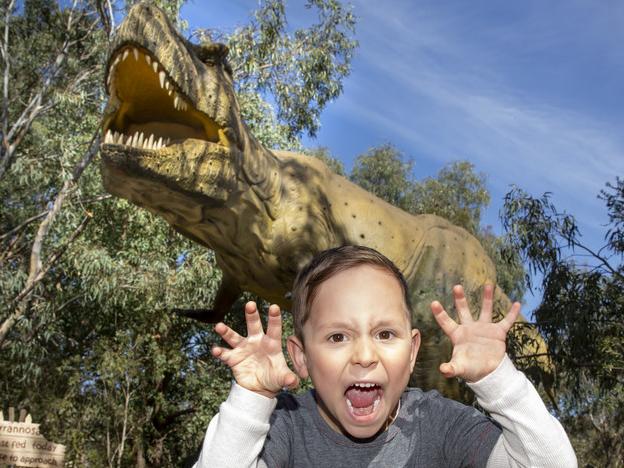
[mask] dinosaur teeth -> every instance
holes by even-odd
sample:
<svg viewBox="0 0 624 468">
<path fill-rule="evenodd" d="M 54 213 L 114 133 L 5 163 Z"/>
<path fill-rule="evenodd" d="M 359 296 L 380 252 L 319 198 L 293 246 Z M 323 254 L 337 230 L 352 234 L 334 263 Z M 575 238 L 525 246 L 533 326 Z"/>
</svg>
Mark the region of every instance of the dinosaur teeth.
<svg viewBox="0 0 624 468">
<path fill-rule="evenodd" d="M 154 72 L 157 73 L 158 73 L 158 63 L 155 59 L 152 63 L 152 67 Z"/>
<path fill-rule="evenodd" d="M 104 136 L 104 144 L 118 144 L 141 149 L 152 150 L 157 150 L 170 145 L 172 139 L 162 137 L 156 138 L 153 134 L 149 134 L 149 137 L 142 132 L 138 131 L 131 135 L 125 135 L 122 133 L 118 133 L 109 129 L 106 132 Z"/>
<path fill-rule="evenodd" d="M 160 71 L 159 74 L 159 79 L 161 88 L 164 88 L 165 86 L 165 73 L 164 71 Z"/>
<path fill-rule="evenodd" d="M 174 109 L 184 111 L 188 109 L 188 106 L 184 100 L 176 93 L 174 95 Z"/>
<path fill-rule="evenodd" d="M 139 59 L 139 53 L 138 49 L 134 48 L 132 48 L 132 50 L 135 60 L 138 61 Z"/>
<path fill-rule="evenodd" d="M 123 54 L 121 61 L 125 61 L 128 56 L 130 51 L 128 50 L 130 49 L 126 49 Z"/>
<path fill-rule="evenodd" d="M 151 57 L 150 59 L 149 55 L 144 55 L 145 58 L 148 65 L 151 65 Z"/>
</svg>

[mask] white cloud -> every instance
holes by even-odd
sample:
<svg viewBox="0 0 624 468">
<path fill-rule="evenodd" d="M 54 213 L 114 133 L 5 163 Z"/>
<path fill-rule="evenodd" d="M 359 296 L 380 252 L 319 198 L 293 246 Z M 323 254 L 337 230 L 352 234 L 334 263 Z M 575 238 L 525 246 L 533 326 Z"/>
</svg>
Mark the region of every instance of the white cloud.
<svg viewBox="0 0 624 468">
<path fill-rule="evenodd" d="M 361 44 L 353 78 L 349 80 L 346 93 L 336 105 L 352 118 L 365 121 L 385 130 L 389 141 L 400 139 L 438 163 L 459 159 L 469 159 L 482 171 L 488 174 L 492 192 L 504 193 L 512 182 L 537 195 L 547 191 L 554 192 L 561 207 L 572 211 L 585 227 L 596 230 L 605 221 L 604 208 L 596 196 L 606 181 L 624 173 L 624 141 L 617 126 L 607 118 L 598 117 L 582 108 L 566 107 L 539 90 L 533 93 L 514 85 L 513 76 L 497 67 L 497 60 L 506 52 L 494 41 L 486 51 L 468 38 L 461 40 L 468 27 L 462 11 L 441 14 L 434 8 L 413 9 L 412 4 L 398 4 L 386 9 L 382 3 L 365 2 L 358 5 L 361 20 L 359 33 Z M 541 23 L 528 25 L 537 32 L 525 40 L 528 49 L 564 41 L 553 26 L 547 35 Z M 508 45 L 522 39 L 519 32 L 492 29 L 488 35 L 501 33 L 501 43 Z"/>
</svg>

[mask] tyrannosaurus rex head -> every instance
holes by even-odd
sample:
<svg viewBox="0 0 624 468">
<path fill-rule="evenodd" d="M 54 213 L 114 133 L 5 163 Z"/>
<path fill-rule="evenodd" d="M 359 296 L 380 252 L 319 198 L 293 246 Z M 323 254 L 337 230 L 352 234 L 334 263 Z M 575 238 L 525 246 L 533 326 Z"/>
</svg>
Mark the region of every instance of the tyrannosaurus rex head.
<svg viewBox="0 0 624 468">
<path fill-rule="evenodd" d="M 102 173 L 105 187 L 110 192 L 156 212 L 175 225 L 175 218 L 187 215 L 192 218 L 194 214 L 184 212 L 202 206 L 223 203 L 235 191 L 245 149 L 255 143 L 245 130 L 234 94 L 230 69 L 226 61 L 227 47 L 216 43 L 197 45 L 183 38 L 160 9 L 148 4 L 138 4 L 132 8 L 117 32 L 108 60 L 106 71 L 106 88 L 110 96 L 103 118 Z"/>
</svg>

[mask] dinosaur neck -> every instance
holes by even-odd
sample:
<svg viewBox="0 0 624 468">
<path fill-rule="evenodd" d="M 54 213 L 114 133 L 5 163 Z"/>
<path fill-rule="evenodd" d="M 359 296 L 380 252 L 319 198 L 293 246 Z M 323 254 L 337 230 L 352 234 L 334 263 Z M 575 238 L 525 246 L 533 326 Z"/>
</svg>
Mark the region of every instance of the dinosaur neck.
<svg viewBox="0 0 624 468">
<path fill-rule="evenodd" d="M 278 161 L 274 154 L 260 143 L 248 132 L 244 132 L 245 136 L 241 164 L 242 174 L 250 188 L 256 195 L 270 217 L 275 220 L 278 214 L 281 182 L 281 169 Z"/>
</svg>

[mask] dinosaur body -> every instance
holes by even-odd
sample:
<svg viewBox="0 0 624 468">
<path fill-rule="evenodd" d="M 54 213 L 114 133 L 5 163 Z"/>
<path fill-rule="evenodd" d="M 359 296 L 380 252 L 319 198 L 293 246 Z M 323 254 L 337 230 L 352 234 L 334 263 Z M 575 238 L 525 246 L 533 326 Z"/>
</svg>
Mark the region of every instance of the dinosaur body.
<svg viewBox="0 0 624 468">
<path fill-rule="evenodd" d="M 250 291 L 288 310 L 290 305 L 289 294 L 296 272 L 318 251 L 344 244 L 360 244 L 373 247 L 389 257 L 405 273 L 413 302 L 413 324 L 423 332 L 424 339 L 412 383 L 426 389 L 435 388 L 452 397 L 459 397 L 457 383 L 443 379 L 437 367 L 450 356 L 450 344 L 434 326 L 428 304 L 434 299 L 440 299 L 450 311 L 452 286 L 461 282 L 469 293 L 479 291 L 486 281 L 496 281 L 495 268 L 478 241 L 466 231 L 434 215 L 413 216 L 383 201 L 330 170 L 317 158 L 284 151 L 270 151 L 258 143 L 242 123 L 225 57 L 227 49 L 218 43 L 199 47 L 183 39 L 160 10 L 150 5 L 140 4 L 132 8 L 116 37 L 107 68 L 107 88 L 111 97 L 103 118 L 102 175 L 107 190 L 159 215 L 182 234 L 215 251 L 217 264 L 223 270 L 223 280 L 212 309 L 203 320 L 218 322 L 243 291 Z M 508 311 L 510 302 L 498 288 L 496 294 L 498 314 Z"/>
</svg>

